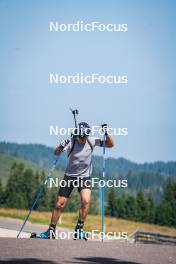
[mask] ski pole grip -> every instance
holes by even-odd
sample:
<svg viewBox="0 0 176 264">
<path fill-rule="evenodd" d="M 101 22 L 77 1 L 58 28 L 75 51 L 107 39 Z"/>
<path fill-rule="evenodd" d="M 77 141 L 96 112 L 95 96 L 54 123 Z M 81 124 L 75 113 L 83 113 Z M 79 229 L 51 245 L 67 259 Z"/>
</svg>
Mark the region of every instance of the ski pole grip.
<svg viewBox="0 0 176 264">
<path fill-rule="evenodd" d="M 106 129 L 108 125 L 107 124 L 103 124 L 101 125 L 103 130 L 104 130 L 106 137 L 108 134 Z"/>
<path fill-rule="evenodd" d="M 62 147 L 64 151 L 64 149 L 64 147 L 65 149 L 68 144 L 69 144 L 70 140 L 68 139 L 64 140 L 62 140 L 60 144 L 60 147 Z"/>
</svg>

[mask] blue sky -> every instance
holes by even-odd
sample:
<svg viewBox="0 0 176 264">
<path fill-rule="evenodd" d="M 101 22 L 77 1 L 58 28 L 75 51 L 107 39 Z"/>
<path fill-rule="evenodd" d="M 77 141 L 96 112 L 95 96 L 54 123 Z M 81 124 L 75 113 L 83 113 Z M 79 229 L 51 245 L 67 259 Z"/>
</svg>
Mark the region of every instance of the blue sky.
<svg viewBox="0 0 176 264">
<path fill-rule="evenodd" d="M 63 1 L 46 0 L 42 1 L 7 1 L 0 0 L 0 7 L 1 36 L 0 47 L 1 56 L 0 63 L 0 125 L 1 129 L 0 140 L 13 142 L 40 143 L 51 146 L 55 146 L 61 138 L 49 136 L 49 125 L 57 125 L 63 127 L 68 127 L 73 125 L 72 117 L 69 111 L 69 107 L 77 107 L 80 112 L 80 121 L 86 121 L 92 125 L 106 122 L 112 127 L 127 127 L 129 133 L 127 137 L 119 136 L 114 137 L 116 148 L 107 151 L 107 156 L 124 157 L 137 162 L 143 162 L 161 160 L 175 160 L 176 154 L 176 143 L 175 138 L 176 130 L 175 107 L 175 76 L 176 62 L 175 49 L 176 45 L 175 22 L 175 1 Z M 69 74 L 80 72 L 87 74 L 95 72 L 105 74 L 127 74 L 129 82 L 127 86 L 105 85 L 48 85 L 49 72 L 55 72 Z M 73 23 L 79 20 L 87 22 L 96 21 L 104 23 L 127 23 L 129 28 L 127 33 L 93 32 L 49 32 L 49 23 L 52 19 L 64 23 Z M 96 154 L 101 154 L 101 150 L 97 149 Z"/>
</svg>

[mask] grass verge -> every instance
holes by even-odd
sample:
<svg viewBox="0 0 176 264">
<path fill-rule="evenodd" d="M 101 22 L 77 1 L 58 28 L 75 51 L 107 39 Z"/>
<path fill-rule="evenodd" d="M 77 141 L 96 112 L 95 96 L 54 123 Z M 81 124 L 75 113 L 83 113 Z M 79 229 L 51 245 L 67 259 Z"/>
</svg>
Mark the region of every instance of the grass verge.
<svg viewBox="0 0 176 264">
<path fill-rule="evenodd" d="M 109 217 L 105 217 L 105 232 L 127 232 L 129 236 L 131 234 L 137 230 L 149 232 L 153 232 L 165 234 L 176 235 L 176 228 L 174 228 L 144 223 L 131 221 Z M 43 212 L 33 211 L 30 217 L 29 221 L 32 223 L 42 224 L 47 225 L 50 223 L 51 212 Z M 58 224 L 59 226 L 67 228 L 72 229 L 74 228 L 77 220 L 78 214 L 76 213 L 69 213 L 63 212 L 60 223 Z M 1 207 L 0 212 L 0 216 L 4 217 L 8 217 L 18 219 L 24 220 L 28 212 L 27 210 L 11 209 L 2 209 Z M 88 215 L 86 222 L 85 228 L 87 231 L 96 230 L 101 231 L 101 216 L 97 215 L 98 216 L 92 215 Z"/>
</svg>

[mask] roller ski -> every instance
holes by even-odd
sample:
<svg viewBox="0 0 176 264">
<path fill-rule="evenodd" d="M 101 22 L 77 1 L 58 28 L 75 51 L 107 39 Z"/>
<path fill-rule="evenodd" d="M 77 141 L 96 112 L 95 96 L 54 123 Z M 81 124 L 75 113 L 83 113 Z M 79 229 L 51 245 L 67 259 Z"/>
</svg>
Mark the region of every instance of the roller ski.
<svg viewBox="0 0 176 264">
<path fill-rule="evenodd" d="M 53 230 L 49 228 L 46 232 L 42 232 L 38 234 L 34 232 L 33 234 L 32 232 L 30 238 L 46 239 L 55 239 L 56 237 L 56 235 L 55 230 Z"/>
</svg>

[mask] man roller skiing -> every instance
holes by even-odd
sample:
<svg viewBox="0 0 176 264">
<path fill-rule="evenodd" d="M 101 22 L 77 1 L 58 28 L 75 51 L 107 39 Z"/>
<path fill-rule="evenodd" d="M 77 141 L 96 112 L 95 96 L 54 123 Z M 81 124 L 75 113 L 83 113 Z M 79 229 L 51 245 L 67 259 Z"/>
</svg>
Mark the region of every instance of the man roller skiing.
<svg viewBox="0 0 176 264">
<path fill-rule="evenodd" d="M 79 211 L 79 215 L 77 223 L 75 228 L 74 239 L 85 239 L 85 233 L 83 230 L 84 223 L 89 209 L 91 194 L 91 184 L 87 185 L 87 180 L 91 181 L 92 165 L 92 153 L 95 146 L 103 147 L 104 144 L 103 139 L 91 137 L 90 135 L 91 131 L 90 127 L 86 122 L 81 122 L 76 129 L 76 133 L 72 138 L 72 142 L 68 146 L 68 162 L 64 177 L 65 182 L 64 187 L 60 186 L 57 199 L 52 215 L 50 224 L 48 230 L 42 234 L 42 238 L 50 239 L 55 237 L 55 231 L 58 220 L 61 214 L 62 208 L 64 208 L 72 191 L 74 187 L 73 181 L 76 180 L 79 182 L 78 192 L 79 192 L 81 200 L 81 207 Z M 106 138 L 105 147 L 110 148 L 114 146 L 113 140 L 108 133 L 107 127 L 104 127 Z M 60 146 L 55 149 L 55 155 L 59 155 L 61 152 Z"/>
</svg>

